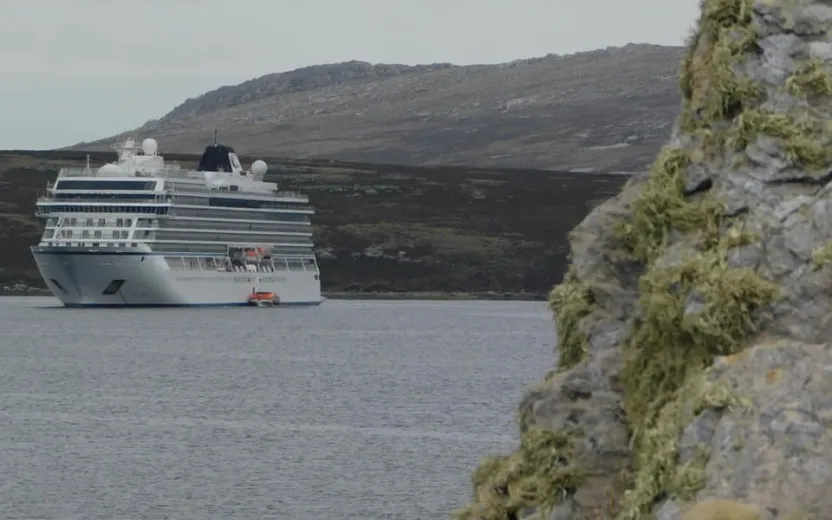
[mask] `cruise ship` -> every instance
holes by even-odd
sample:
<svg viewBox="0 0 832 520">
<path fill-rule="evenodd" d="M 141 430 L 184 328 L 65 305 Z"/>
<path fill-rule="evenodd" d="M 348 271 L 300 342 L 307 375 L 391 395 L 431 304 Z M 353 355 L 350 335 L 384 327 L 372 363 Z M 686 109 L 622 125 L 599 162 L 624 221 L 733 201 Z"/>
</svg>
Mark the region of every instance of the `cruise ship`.
<svg viewBox="0 0 832 520">
<path fill-rule="evenodd" d="M 206 147 L 196 170 L 188 170 L 164 161 L 153 138 L 143 139 L 140 149 L 132 138 L 113 146 L 118 153 L 117 161 L 97 168 L 83 168 L 62 168 L 54 182 L 47 183 L 46 195 L 37 200 L 37 216 L 45 219 L 45 229 L 39 244 L 31 248 L 41 276 L 53 293 L 66 307 L 157 307 L 250 305 L 253 295 L 271 295 L 279 306 L 322 304 L 319 268 L 314 254 L 310 219 L 314 212 L 306 195 L 278 190 L 277 184 L 263 181 L 268 167 L 263 160 L 256 160 L 245 170 L 232 147 L 215 143 Z"/>
</svg>

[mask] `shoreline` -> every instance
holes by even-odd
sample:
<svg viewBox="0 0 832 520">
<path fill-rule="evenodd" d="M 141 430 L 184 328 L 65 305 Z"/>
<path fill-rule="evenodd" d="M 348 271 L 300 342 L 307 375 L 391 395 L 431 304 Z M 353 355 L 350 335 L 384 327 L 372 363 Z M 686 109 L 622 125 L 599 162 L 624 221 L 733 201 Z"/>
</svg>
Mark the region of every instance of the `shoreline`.
<svg viewBox="0 0 832 520">
<path fill-rule="evenodd" d="M 414 292 L 333 292 L 322 292 L 323 297 L 335 300 L 456 300 L 460 301 L 467 300 L 500 301 L 546 301 L 546 293 L 517 293 L 445 292 L 434 291 Z"/>
<path fill-rule="evenodd" d="M 427 291 L 421 292 L 370 292 L 326 291 L 321 294 L 328 299 L 335 300 L 399 300 L 403 301 L 412 300 L 450 301 L 546 301 L 546 293 L 480 293 Z M 34 289 L 26 291 L 0 291 L 0 296 L 41 297 L 53 297 L 53 293 L 47 289 Z"/>
</svg>

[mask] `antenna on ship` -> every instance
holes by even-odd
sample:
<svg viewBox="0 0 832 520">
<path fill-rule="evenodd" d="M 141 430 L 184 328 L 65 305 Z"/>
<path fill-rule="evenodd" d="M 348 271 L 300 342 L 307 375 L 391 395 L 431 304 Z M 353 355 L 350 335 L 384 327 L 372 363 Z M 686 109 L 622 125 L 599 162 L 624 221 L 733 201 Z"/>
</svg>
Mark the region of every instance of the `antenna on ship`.
<svg viewBox="0 0 832 520">
<path fill-rule="evenodd" d="M 218 129 L 215 128 L 214 133 L 214 146 L 217 146 L 218 143 L 217 138 L 218 133 Z"/>
<path fill-rule="evenodd" d="M 90 155 L 88 154 L 86 154 L 86 170 L 89 170 L 90 168 Z"/>
</svg>

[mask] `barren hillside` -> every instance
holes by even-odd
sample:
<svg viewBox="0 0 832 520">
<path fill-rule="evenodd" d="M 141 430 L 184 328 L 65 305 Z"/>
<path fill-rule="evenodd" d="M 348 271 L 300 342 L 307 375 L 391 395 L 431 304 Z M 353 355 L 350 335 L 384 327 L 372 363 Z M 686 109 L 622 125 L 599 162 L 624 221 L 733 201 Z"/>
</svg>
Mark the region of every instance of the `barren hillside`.
<svg viewBox="0 0 832 520">
<path fill-rule="evenodd" d="M 669 133 L 671 123 L 680 108 L 676 74 L 682 48 L 633 44 L 564 56 L 555 55 L 495 65 L 456 66 L 448 64 L 411 66 L 352 62 L 311 67 L 263 76 L 235 86 L 227 86 L 186 101 L 159 119 L 126 133 L 158 138 L 163 152 L 198 153 L 211 139 L 217 127 L 223 140 L 249 155 L 265 154 L 301 158 L 320 158 L 402 164 L 454 164 L 555 169 L 589 169 L 607 171 L 633 171 L 645 168 Z M 73 149 L 104 149 L 120 134 L 92 143 L 81 143 Z"/>
</svg>

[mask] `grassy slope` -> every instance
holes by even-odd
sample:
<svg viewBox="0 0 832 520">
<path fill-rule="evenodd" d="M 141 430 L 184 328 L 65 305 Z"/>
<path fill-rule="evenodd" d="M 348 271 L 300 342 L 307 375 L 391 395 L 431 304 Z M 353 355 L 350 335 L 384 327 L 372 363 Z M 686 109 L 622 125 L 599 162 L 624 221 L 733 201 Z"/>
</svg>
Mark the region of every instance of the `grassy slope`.
<svg viewBox="0 0 832 520">
<path fill-rule="evenodd" d="M 566 235 L 598 200 L 614 194 L 625 180 L 623 176 L 567 173 L 527 170 L 494 170 L 442 167 L 414 167 L 305 160 L 301 161 L 281 160 L 281 171 L 276 171 L 277 158 L 267 178 L 280 184 L 281 188 L 307 192 L 318 213 L 313 220 L 325 290 L 358 292 L 423 291 L 463 292 L 534 293 L 542 295 L 561 278 L 566 260 Z M 37 242 L 41 230 L 40 223 L 33 217 L 35 200 L 47 180 L 53 180 L 60 166 L 83 166 L 83 152 L 62 151 L 58 152 L 0 152 L 0 212 L 3 248 L 0 252 L 0 284 L 18 280 L 42 285 L 27 247 Z M 184 167 L 193 166 L 197 157 L 166 155 L 167 160 L 179 160 Z M 110 154 L 94 153 L 91 158 L 95 165 L 112 158 Z"/>
</svg>

